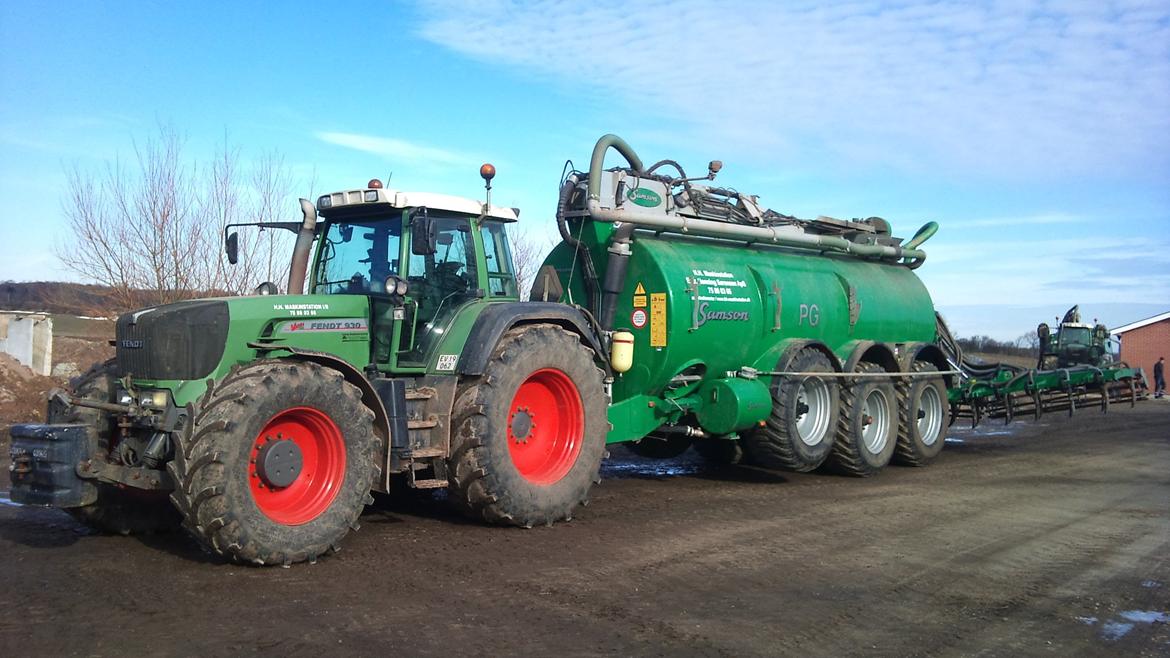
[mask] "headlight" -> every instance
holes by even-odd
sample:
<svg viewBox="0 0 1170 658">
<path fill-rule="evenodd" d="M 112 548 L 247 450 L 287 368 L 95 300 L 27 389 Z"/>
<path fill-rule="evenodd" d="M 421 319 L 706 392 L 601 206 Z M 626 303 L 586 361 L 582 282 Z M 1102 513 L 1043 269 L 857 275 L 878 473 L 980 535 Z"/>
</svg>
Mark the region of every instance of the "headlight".
<svg viewBox="0 0 1170 658">
<path fill-rule="evenodd" d="M 144 407 L 159 409 L 165 409 L 169 400 L 168 392 L 164 390 L 143 393 L 140 398 L 140 405 Z"/>
</svg>

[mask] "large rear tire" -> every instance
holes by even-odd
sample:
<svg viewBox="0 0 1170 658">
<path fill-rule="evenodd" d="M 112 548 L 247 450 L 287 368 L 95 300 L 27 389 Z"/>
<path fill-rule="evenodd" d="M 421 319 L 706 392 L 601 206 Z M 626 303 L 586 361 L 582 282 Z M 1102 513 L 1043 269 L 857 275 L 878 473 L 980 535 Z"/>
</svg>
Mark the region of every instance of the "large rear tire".
<svg viewBox="0 0 1170 658">
<path fill-rule="evenodd" d="M 938 456 L 944 447 L 948 408 L 945 381 L 941 375 L 936 377 L 921 377 L 898 385 L 899 430 L 894 459 L 896 463 L 912 466 L 924 466 Z M 911 371 L 916 373 L 937 372 L 937 367 L 925 361 L 916 361 Z"/>
<path fill-rule="evenodd" d="M 370 492 L 379 470 L 377 455 L 381 443 L 376 433 L 373 412 L 361 402 L 361 391 L 333 369 L 310 363 L 268 359 L 235 369 L 207 392 L 193 410 L 169 468 L 176 485 L 171 499 L 184 517 L 184 527 L 212 553 L 236 561 L 260 565 L 285 565 L 314 559 L 329 550 L 339 550 L 339 542 L 352 529 L 357 530 L 364 505 L 373 501 Z"/>
<path fill-rule="evenodd" d="M 516 327 L 505 334 L 498 343 L 482 377 L 461 383 L 453 410 L 452 450 L 448 462 L 450 498 L 465 514 L 484 521 L 528 527 L 570 519 L 576 507 L 587 502 L 589 489 L 597 481 L 608 429 L 607 402 L 602 383 L 604 375 L 594 363 L 594 353 L 582 345 L 577 336 L 549 323 Z"/>
<path fill-rule="evenodd" d="M 127 535 L 150 534 L 170 531 L 178 527 L 180 518 L 168 499 L 167 494 L 122 488 L 108 483 L 97 483 L 97 500 L 90 505 L 65 509 L 73 518 L 87 526 L 104 533 Z M 94 428 L 98 443 L 90 448 L 97 460 L 107 460 L 115 427 L 113 416 L 100 410 L 78 406 L 64 407 L 51 402 L 46 416 L 49 423 L 83 424 Z M 75 397 L 106 403 L 114 402 L 117 367 L 115 359 L 93 365 L 87 372 L 72 380 L 69 389 Z"/>
<path fill-rule="evenodd" d="M 775 377 L 772 385 L 773 407 L 765 426 L 745 432 L 741 440 L 744 450 L 759 465 L 770 468 L 780 468 L 803 472 L 812 471 L 821 465 L 832 451 L 834 432 L 837 423 L 839 399 L 838 386 L 832 379 L 813 377 L 804 378 L 792 377 Z M 826 355 L 813 347 L 801 349 L 777 365 L 780 371 L 795 372 L 833 372 L 834 368 Z"/>
<path fill-rule="evenodd" d="M 898 416 L 894 385 L 887 379 L 865 378 L 856 380 L 841 389 L 841 409 L 836 438 L 831 459 L 836 469 L 853 476 L 864 477 L 875 475 L 888 464 L 895 450 Z M 854 372 L 875 374 L 886 372 L 879 365 L 868 363 L 859 363 Z"/>
</svg>

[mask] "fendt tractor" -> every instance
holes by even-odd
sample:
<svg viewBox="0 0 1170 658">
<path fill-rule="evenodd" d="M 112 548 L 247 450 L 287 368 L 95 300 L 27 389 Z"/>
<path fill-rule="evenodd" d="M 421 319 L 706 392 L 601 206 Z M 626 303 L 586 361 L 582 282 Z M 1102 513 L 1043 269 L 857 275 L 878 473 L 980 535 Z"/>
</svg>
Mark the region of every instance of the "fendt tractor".
<svg viewBox="0 0 1170 658">
<path fill-rule="evenodd" d="M 625 443 L 642 456 L 670 457 L 692 446 L 709 459 L 803 472 L 827 465 L 849 475 L 872 476 L 892 461 L 922 466 L 939 454 L 949 418 L 985 399 L 997 404 L 1033 390 L 1011 370 L 968 372 L 915 271 L 927 256 L 919 247 L 938 229 L 931 221 L 903 244 L 883 218 L 804 220 L 763 208 L 755 197 L 711 185 L 722 164 L 693 179 L 672 159 L 646 166 L 623 140 L 609 134 L 595 144 L 589 170 L 564 176 L 555 213 L 561 240 L 539 269 L 528 301 L 520 301 L 506 231 L 518 211 L 491 205 L 492 166 L 483 166 L 487 204 L 445 195 L 395 192 L 377 182 L 302 202 L 302 222 L 264 224 L 297 232 L 285 295 L 266 282 L 252 295 L 175 303 L 125 314 L 116 323 L 116 356 L 50 396 L 49 423 L 12 428 L 12 501 L 63 508 L 91 527 L 116 534 L 160 531 L 181 523 L 211 553 L 245 563 L 288 565 L 337 549 L 375 493 L 398 488 L 446 488 L 452 502 L 477 520 L 528 527 L 569 519 L 588 498 L 609 443 Z M 1107 401 L 1110 384 L 1134 373 L 1112 370 L 1060 376 L 1070 398 L 1095 390 Z M 229 262 L 237 259 L 237 235 L 224 240 Z M 611 148 L 625 160 L 619 167 L 603 167 Z"/>
</svg>

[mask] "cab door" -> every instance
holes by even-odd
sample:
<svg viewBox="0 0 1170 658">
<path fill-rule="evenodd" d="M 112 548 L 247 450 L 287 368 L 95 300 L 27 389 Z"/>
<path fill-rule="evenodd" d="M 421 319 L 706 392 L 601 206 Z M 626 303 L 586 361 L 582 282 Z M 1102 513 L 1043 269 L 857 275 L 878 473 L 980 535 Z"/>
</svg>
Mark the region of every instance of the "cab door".
<svg viewBox="0 0 1170 658">
<path fill-rule="evenodd" d="M 460 307 L 482 296 L 480 285 L 475 243 L 471 218 L 464 216 L 438 216 L 432 213 L 426 219 L 432 232 L 433 250 L 418 248 L 412 243 L 406 269 L 408 295 L 403 322 L 403 337 L 399 342 L 398 365 L 405 368 L 425 368 L 431 351 L 446 331 Z M 416 214 L 412 221 L 419 220 L 423 215 Z M 412 230 L 412 241 L 416 233 Z"/>
</svg>

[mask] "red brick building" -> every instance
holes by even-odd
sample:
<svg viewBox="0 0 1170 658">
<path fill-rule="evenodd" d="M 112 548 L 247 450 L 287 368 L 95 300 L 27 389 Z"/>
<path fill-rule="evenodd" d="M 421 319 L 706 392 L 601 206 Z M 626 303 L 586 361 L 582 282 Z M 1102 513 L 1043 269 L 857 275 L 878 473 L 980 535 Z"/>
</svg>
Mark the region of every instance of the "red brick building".
<svg viewBox="0 0 1170 658">
<path fill-rule="evenodd" d="M 1113 329 L 1111 333 L 1121 341 L 1120 359 L 1133 367 L 1139 367 L 1143 369 L 1151 386 L 1153 386 L 1153 367 L 1159 357 L 1165 357 L 1170 361 L 1170 311 Z"/>
</svg>

